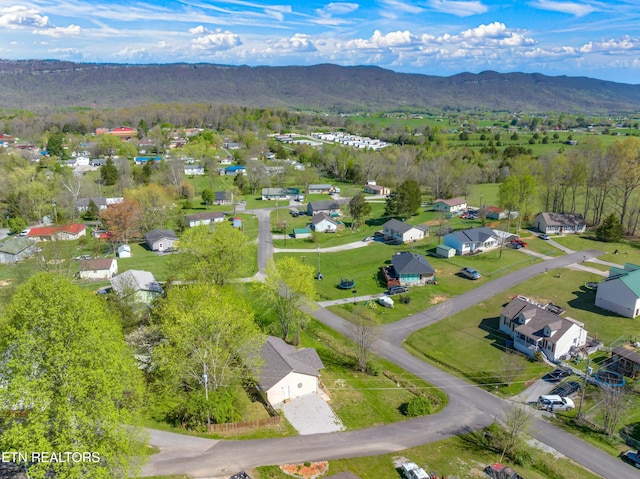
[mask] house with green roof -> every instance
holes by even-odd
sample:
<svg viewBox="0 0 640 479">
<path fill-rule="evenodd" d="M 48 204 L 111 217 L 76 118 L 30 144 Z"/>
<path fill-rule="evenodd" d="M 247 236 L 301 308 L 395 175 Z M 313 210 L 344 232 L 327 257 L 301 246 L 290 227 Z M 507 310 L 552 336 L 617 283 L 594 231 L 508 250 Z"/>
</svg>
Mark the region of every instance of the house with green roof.
<svg viewBox="0 0 640 479">
<path fill-rule="evenodd" d="M 12 237 L 8 239 L 0 242 L 0 264 L 11 263 L 15 263 L 23 259 L 33 255 L 36 251 L 36 241 L 30 238 L 22 237 Z"/>
<path fill-rule="evenodd" d="M 595 302 L 596 306 L 616 313 L 625 317 L 634 318 L 640 314 L 640 266 L 630 263 L 626 263 L 622 268 L 612 267 L 609 272 L 609 277 L 598 285 Z"/>
</svg>

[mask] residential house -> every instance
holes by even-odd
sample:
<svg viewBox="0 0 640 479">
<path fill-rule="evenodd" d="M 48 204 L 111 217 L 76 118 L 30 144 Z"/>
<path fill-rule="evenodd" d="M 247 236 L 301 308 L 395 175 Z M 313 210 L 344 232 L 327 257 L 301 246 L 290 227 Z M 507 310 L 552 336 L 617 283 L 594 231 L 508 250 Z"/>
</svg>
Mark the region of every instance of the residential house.
<svg viewBox="0 0 640 479">
<path fill-rule="evenodd" d="M 193 227 L 201 225 L 208 225 L 212 223 L 224 221 L 224 214 L 220 212 L 201 212 L 185 216 L 189 224 L 189 227 Z"/>
<path fill-rule="evenodd" d="M 448 199 L 436 199 L 433 205 L 434 211 L 447 213 L 454 214 L 458 214 L 464 211 L 467 207 L 467 202 L 464 198 L 460 197 Z"/>
<path fill-rule="evenodd" d="M 390 188 L 373 183 L 369 183 L 364 186 L 364 193 L 369 194 L 380 196 L 388 196 L 391 192 Z"/>
<path fill-rule="evenodd" d="M 279 201 L 277 200 L 287 201 L 294 200 L 301 201 L 304 199 L 304 195 L 300 193 L 300 189 L 296 188 L 262 188 L 261 196 L 262 200 L 266 200 Z"/>
<path fill-rule="evenodd" d="M 230 165 L 233 163 L 233 159 L 230 157 L 227 157 L 220 159 L 219 162 L 220 165 Z"/>
<path fill-rule="evenodd" d="M 118 258 L 129 258 L 132 256 L 131 247 L 126 244 L 122 244 L 124 245 L 120 245 L 117 249 L 117 253 L 116 254 Z"/>
<path fill-rule="evenodd" d="M 112 258 L 100 258 L 96 259 L 81 260 L 79 264 L 79 278 L 87 280 L 109 280 L 118 273 L 118 267 L 117 260 Z"/>
<path fill-rule="evenodd" d="M 130 127 L 124 126 L 120 126 L 110 130 L 105 128 L 100 128 L 96 129 L 96 135 L 107 134 L 113 135 L 122 138 L 120 139 L 128 140 L 134 137 L 137 137 L 138 133 L 137 129 Z"/>
<path fill-rule="evenodd" d="M 634 318 L 640 314 L 640 266 L 626 262 L 622 269 L 614 267 L 610 268 L 609 275 L 607 279 L 599 283 L 597 289 L 596 294 L 595 305 L 599 307 L 616 313 L 625 317 Z"/>
<path fill-rule="evenodd" d="M 259 381 L 259 388 L 265 392 L 270 403 L 276 408 L 284 402 L 305 395 L 318 393 L 320 371 L 324 366 L 315 349 L 311 348 L 298 349 L 286 343 L 280 338 L 269 336 L 261 349 L 260 353 L 263 363 L 258 375 Z"/>
<path fill-rule="evenodd" d="M 150 156 L 138 156 L 134 157 L 134 163 L 138 165 L 139 165 L 151 162 L 158 162 L 162 161 L 162 157 L 160 156 L 148 157 Z"/>
<path fill-rule="evenodd" d="M 123 298 L 131 298 L 138 303 L 149 304 L 159 297 L 163 294 L 163 290 L 161 286 L 156 280 L 152 273 L 147 271 L 135 270 L 127 270 L 125 272 L 112 277 L 110 281 L 112 288 L 116 294 Z"/>
<path fill-rule="evenodd" d="M 229 205 L 233 204 L 233 192 L 229 191 L 218 191 L 214 193 L 214 198 L 213 205 Z"/>
<path fill-rule="evenodd" d="M 487 219 L 496 220 L 502 220 L 508 218 L 509 214 L 506 210 L 493 206 L 486 206 L 484 208 Z"/>
<path fill-rule="evenodd" d="M 308 186 L 308 194 L 328 194 L 336 191 L 335 190 L 334 187 L 330 184 L 313 184 Z"/>
<path fill-rule="evenodd" d="M 164 252 L 172 250 L 175 244 L 178 240 L 176 233 L 172 230 L 156 229 L 148 232 L 145 236 L 145 241 L 152 251 Z"/>
<path fill-rule="evenodd" d="M 86 228 L 84 225 L 76 223 L 72 223 L 64 226 L 58 226 L 36 227 L 31 228 L 27 236 L 38 241 L 72 240 L 76 240 L 86 235 Z"/>
<path fill-rule="evenodd" d="M 586 228 L 586 224 L 582 215 L 578 213 L 539 213 L 534 220 L 534 225 L 540 232 L 548 234 L 568 234 L 583 233 Z"/>
<path fill-rule="evenodd" d="M 339 216 L 340 212 L 340 205 L 336 201 L 332 200 L 325 200 L 321 201 L 313 201 L 308 203 L 307 208 L 307 214 L 310 216 L 321 213 L 325 213 L 331 216 Z"/>
<path fill-rule="evenodd" d="M 230 165 L 232 166 L 228 166 L 221 171 L 223 171 L 222 175 L 231 176 L 237 176 L 238 174 L 245 175 L 247 174 L 245 166 L 239 165 Z"/>
<path fill-rule="evenodd" d="M 110 206 L 116 204 L 122 203 L 125 199 L 122 197 L 95 197 L 91 198 L 82 198 L 78 199 L 77 203 L 77 207 L 78 211 L 83 212 L 88 211 L 91 200 L 94 202 L 100 211 L 104 211 Z"/>
<path fill-rule="evenodd" d="M 626 346 L 618 346 L 613 349 L 611 357 L 612 363 L 609 368 L 627 377 L 635 379 L 640 376 L 640 354 Z"/>
<path fill-rule="evenodd" d="M 387 280 L 387 285 L 390 286 L 399 284 L 407 286 L 421 286 L 430 281 L 435 281 L 435 271 L 423 255 L 406 251 L 396 253 L 391 260 L 392 266 L 385 268 L 385 276 Z M 391 279 L 397 281 L 388 281 Z"/>
<path fill-rule="evenodd" d="M 184 168 L 184 174 L 188 176 L 200 176 L 205 175 L 205 167 L 202 165 L 197 165 L 194 164 L 190 165 L 185 165 Z"/>
<path fill-rule="evenodd" d="M 513 344 L 515 349 L 531 357 L 535 356 L 536 351 L 540 351 L 551 361 L 556 362 L 570 354 L 572 348 L 579 348 L 585 345 L 587 338 L 587 332 L 584 328 L 584 324 L 573 319 L 560 316 L 547 310 L 540 306 L 529 302 L 522 298 L 516 297 L 504 307 L 501 312 L 499 326 L 500 331 L 510 336 L 513 340 Z"/>
<path fill-rule="evenodd" d="M 455 231 L 444 236 L 443 240 L 444 244 L 455 249 L 458 255 L 463 255 L 481 252 L 485 250 L 494 248 L 499 246 L 499 238 L 490 227 L 480 227 L 465 230 Z"/>
<path fill-rule="evenodd" d="M 302 228 L 296 228 L 293 230 L 293 234 L 295 239 L 299 239 L 310 238 L 312 235 L 312 231 L 309 227 L 306 227 Z"/>
<path fill-rule="evenodd" d="M 313 215 L 311 223 L 312 227 L 316 232 L 336 232 L 338 228 L 338 223 L 332 219 L 332 217 L 326 213 L 321 213 Z"/>
<path fill-rule="evenodd" d="M 15 237 L 15 236 L 0 242 L 0 264 L 15 263 L 19 262 L 19 261 L 35 254 L 37 250 L 36 246 L 36 240 L 24 237 Z"/>
<path fill-rule="evenodd" d="M 426 236 L 428 236 L 428 227 L 424 226 L 413 226 L 396 219 L 392 219 L 383 224 L 383 234 L 386 241 L 394 242 L 396 244 L 400 244 L 418 241 L 422 239 Z"/>
</svg>

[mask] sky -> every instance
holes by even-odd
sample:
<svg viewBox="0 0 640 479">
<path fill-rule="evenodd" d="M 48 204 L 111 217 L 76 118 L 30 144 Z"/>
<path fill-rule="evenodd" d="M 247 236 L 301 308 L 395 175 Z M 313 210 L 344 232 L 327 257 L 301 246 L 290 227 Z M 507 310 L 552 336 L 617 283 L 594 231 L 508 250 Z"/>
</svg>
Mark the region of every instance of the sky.
<svg viewBox="0 0 640 479">
<path fill-rule="evenodd" d="M 573 1 L 563 0 L 358 0 L 344 2 L 248 0 L 120 1 L 94 0 L 90 1 L 62 0 L 0 1 L 0 59 L 54 59 L 94 63 L 212 63 L 229 65 L 278 66 L 332 63 L 345 66 L 373 65 L 399 72 L 447 76 L 458 73 L 486 71 L 540 73 L 551 75 L 584 76 L 625 83 L 640 84 L 640 0 Z"/>
</svg>

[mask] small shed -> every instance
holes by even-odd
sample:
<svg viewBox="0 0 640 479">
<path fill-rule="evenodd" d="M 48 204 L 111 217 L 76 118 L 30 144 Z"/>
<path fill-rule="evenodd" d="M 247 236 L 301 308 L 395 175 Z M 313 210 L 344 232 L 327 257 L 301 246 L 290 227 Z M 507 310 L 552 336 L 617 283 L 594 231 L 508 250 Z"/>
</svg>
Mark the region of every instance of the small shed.
<svg viewBox="0 0 640 479">
<path fill-rule="evenodd" d="M 312 234 L 312 232 L 310 228 L 306 227 L 302 228 L 295 228 L 293 231 L 294 238 L 299 239 L 310 238 Z"/>
<path fill-rule="evenodd" d="M 455 256 L 456 252 L 455 248 L 443 244 L 439 244 L 436 249 L 436 254 L 438 257 L 447 258 L 451 258 Z"/>
<path fill-rule="evenodd" d="M 124 245 L 120 245 L 117 249 L 117 257 L 120 258 L 130 258 L 132 255 L 130 246 L 126 244 L 122 244 Z"/>
</svg>

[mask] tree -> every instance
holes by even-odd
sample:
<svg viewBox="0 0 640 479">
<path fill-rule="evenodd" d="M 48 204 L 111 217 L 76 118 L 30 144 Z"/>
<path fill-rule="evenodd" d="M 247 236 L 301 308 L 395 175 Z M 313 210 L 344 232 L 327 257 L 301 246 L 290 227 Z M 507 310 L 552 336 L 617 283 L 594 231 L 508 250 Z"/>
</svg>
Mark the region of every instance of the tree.
<svg viewBox="0 0 640 479">
<path fill-rule="evenodd" d="M 51 273 L 40 273 L 18 288 L 0 324 L 0 373 L 4 384 L 0 391 L 0 400 L 4 407 L 11 404 L 17 414 L 3 414 L 0 418 L 0 447 L 5 451 L 96 451 L 89 461 L 37 461 L 23 463 L 29 477 L 102 478 L 128 478 L 139 470 L 145 439 L 135 424 L 133 411 L 140 405 L 142 394 L 142 379 L 126 346 L 121 331 L 109 315 L 102 299 L 72 284 L 70 280 Z"/>
<path fill-rule="evenodd" d="M 64 133 L 60 132 L 50 134 L 46 145 L 47 151 L 50 157 L 56 157 L 64 161 L 67 157 L 66 152 L 63 145 L 64 141 Z"/>
<path fill-rule="evenodd" d="M 625 391 L 620 387 L 615 387 L 603 386 L 601 389 L 601 401 L 603 424 L 603 430 L 606 435 L 611 436 L 615 433 L 626 410 L 629 406 L 629 400 Z"/>
<path fill-rule="evenodd" d="M 118 180 L 118 171 L 116 167 L 111 158 L 107 158 L 105 164 L 100 167 L 100 173 L 101 181 L 104 185 L 109 186 L 115 185 Z"/>
<path fill-rule="evenodd" d="M 124 196 L 135 201 L 138 205 L 141 213 L 141 227 L 144 232 L 159 228 L 164 228 L 166 223 L 175 215 L 177 209 L 177 205 L 174 200 L 173 191 L 166 187 L 153 183 L 136 189 L 125 190 Z"/>
<path fill-rule="evenodd" d="M 98 148 L 97 154 L 107 156 L 107 158 L 111 158 L 118 153 L 124 142 L 118 137 L 114 135 L 108 134 L 103 134 L 99 136 L 97 148 Z"/>
<path fill-rule="evenodd" d="M 531 427 L 534 414 L 534 409 L 519 405 L 511 405 L 505 411 L 503 417 L 503 426 L 505 430 L 502 440 L 503 444 L 503 450 L 502 455 L 514 459 L 521 448 L 525 438 Z"/>
<path fill-rule="evenodd" d="M 133 200 L 125 198 L 122 202 L 112 205 L 101 213 L 101 218 L 104 225 L 111 234 L 114 241 L 124 243 L 128 243 L 130 239 L 140 235 L 141 213 L 139 205 Z"/>
<path fill-rule="evenodd" d="M 363 371 L 368 371 L 369 359 L 371 352 L 371 348 L 380 335 L 380 323 L 370 309 L 359 306 L 353 310 L 355 317 L 352 323 L 352 338 L 356 344 L 357 354 L 356 353 L 358 370 Z"/>
<path fill-rule="evenodd" d="M 11 218 L 8 220 L 8 224 L 9 230 L 11 234 L 17 234 L 24 230 L 27 226 L 26 222 L 23 218 L 19 217 L 14 217 L 16 218 Z"/>
<path fill-rule="evenodd" d="M 247 246 L 246 238 L 238 228 L 234 228 L 229 222 L 216 223 L 211 229 L 208 225 L 202 225 L 191 228 L 184 232 L 177 245 L 178 252 L 170 258 L 171 269 L 187 280 L 193 280 L 211 282 L 218 285 L 222 285 L 237 277 Z"/>
<path fill-rule="evenodd" d="M 349 211 L 351 215 L 352 219 L 352 223 L 351 228 L 354 229 L 360 226 L 361 222 L 371 213 L 371 205 L 365 201 L 364 193 L 359 193 L 352 198 L 349 203 Z"/>
<path fill-rule="evenodd" d="M 202 196 L 203 201 L 207 206 L 212 204 L 214 200 L 215 196 L 214 191 L 209 188 L 205 188 L 202 192 L 201 196 Z"/>
<path fill-rule="evenodd" d="M 90 199 L 88 205 L 87 210 L 84 215 L 84 219 L 89 221 L 93 221 L 97 220 L 100 216 L 100 210 L 96 203 L 95 203 L 93 199 Z"/>
<path fill-rule="evenodd" d="M 502 381 L 509 387 L 513 382 L 516 379 L 525 371 L 526 361 L 521 355 L 514 351 L 510 350 L 506 350 L 504 354 L 501 357 L 501 365 L 500 372 Z"/>
<path fill-rule="evenodd" d="M 266 269 L 266 278 L 262 288 L 266 299 L 276 314 L 284 339 L 288 342 L 292 333 L 299 334 L 306 314 L 301 310 L 305 306 L 310 307 L 315 296 L 315 286 L 313 280 L 313 267 L 291 257 L 287 257 L 277 263 L 270 261 Z"/>
<path fill-rule="evenodd" d="M 201 387 L 214 393 L 224 386 L 236 381 L 248 370 L 253 370 L 259 365 L 259 350 L 265 339 L 255 322 L 251 308 L 230 290 L 209 284 L 200 283 L 172 287 L 154 309 L 154 320 L 166 340 L 153 352 L 159 367 L 165 374 L 162 379 L 170 380 L 177 388 L 185 384 L 189 388 Z"/>
<path fill-rule="evenodd" d="M 396 194 L 397 210 L 398 216 L 405 218 L 416 214 L 421 205 L 422 197 L 419 184 L 414 180 L 407 180 L 398 187 Z"/>
<path fill-rule="evenodd" d="M 597 227 L 596 232 L 596 236 L 598 240 L 606 242 L 615 242 L 619 241 L 622 237 L 624 232 L 623 227 L 621 223 L 619 218 L 613 213 L 612 213 L 606 217 L 600 226 Z"/>
</svg>

